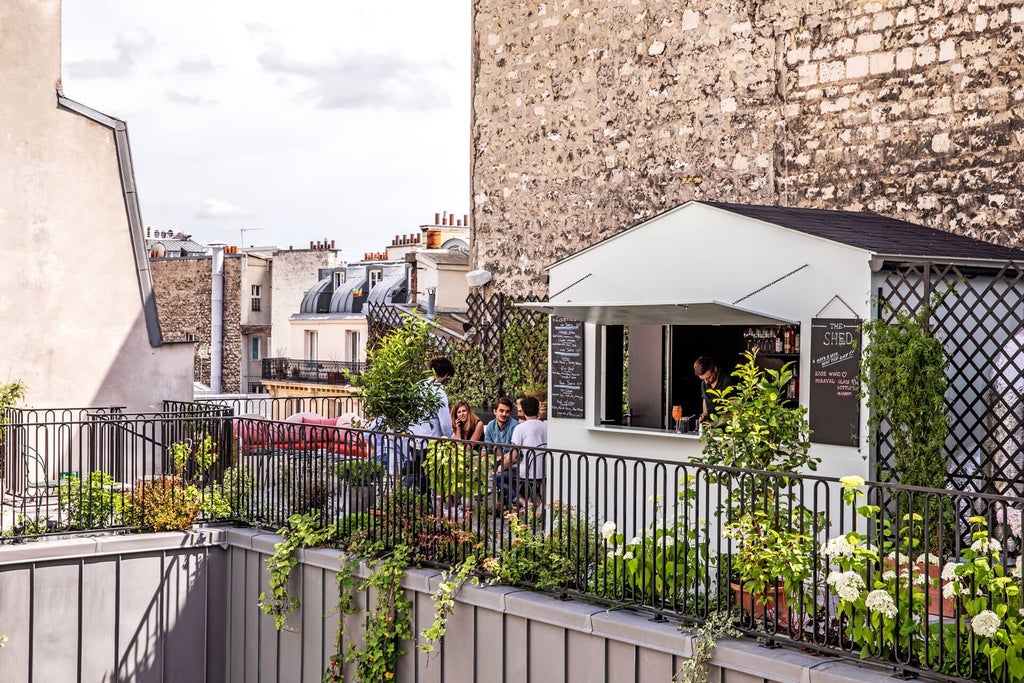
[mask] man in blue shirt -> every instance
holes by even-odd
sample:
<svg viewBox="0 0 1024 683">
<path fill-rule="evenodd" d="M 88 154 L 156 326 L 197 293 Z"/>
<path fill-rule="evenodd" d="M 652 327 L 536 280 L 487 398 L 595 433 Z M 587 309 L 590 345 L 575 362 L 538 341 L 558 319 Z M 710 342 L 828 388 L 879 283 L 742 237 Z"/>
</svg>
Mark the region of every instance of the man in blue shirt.
<svg viewBox="0 0 1024 683">
<path fill-rule="evenodd" d="M 486 444 L 511 444 L 513 432 L 518 421 L 511 418 L 513 404 L 510 398 L 502 396 L 497 400 L 494 411 L 495 418 L 486 425 L 483 439 Z M 510 503 L 510 476 L 508 471 L 497 471 L 494 476 L 494 486 L 496 494 L 500 496 L 498 500 L 500 505 L 505 506 Z M 503 449 L 493 446 L 489 448 L 485 445 L 481 450 L 481 458 L 490 458 L 490 463 L 492 467 L 500 463 L 503 458 Z"/>
</svg>

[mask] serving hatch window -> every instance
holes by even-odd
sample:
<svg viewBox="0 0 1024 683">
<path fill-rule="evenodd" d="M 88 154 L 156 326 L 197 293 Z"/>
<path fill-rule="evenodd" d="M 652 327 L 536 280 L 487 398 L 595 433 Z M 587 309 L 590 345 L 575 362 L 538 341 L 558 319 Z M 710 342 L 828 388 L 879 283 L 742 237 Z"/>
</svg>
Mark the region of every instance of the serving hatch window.
<svg viewBox="0 0 1024 683">
<path fill-rule="evenodd" d="M 798 371 L 800 327 L 796 325 L 644 325 L 599 325 L 602 343 L 601 368 L 603 394 L 601 423 L 658 429 L 674 428 L 675 420 L 671 417 L 673 405 L 681 406 L 684 418 L 694 419 L 702 410 L 701 382 L 694 374 L 694 361 L 701 356 L 709 356 L 723 374 L 730 375 L 743 358 L 744 351 L 757 349 L 758 364 L 765 368 L 780 370 L 786 362 L 794 361 L 793 370 Z M 799 394 L 798 378 L 791 382 L 783 399 L 795 403 Z"/>
</svg>

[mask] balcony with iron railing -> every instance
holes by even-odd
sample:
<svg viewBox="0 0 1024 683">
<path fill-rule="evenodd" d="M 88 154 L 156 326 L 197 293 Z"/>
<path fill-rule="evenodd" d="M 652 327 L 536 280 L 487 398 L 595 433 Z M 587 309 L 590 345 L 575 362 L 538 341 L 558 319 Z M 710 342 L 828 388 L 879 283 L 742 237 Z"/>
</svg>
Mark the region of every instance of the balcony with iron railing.
<svg viewBox="0 0 1024 683">
<path fill-rule="evenodd" d="M 999 635 L 1019 636 L 1022 590 L 1019 498 L 800 474 L 760 471 L 605 454 L 529 448 L 525 479 L 496 480 L 490 445 L 387 434 L 310 422 L 288 422 L 237 416 L 232 406 L 170 403 L 161 414 L 8 410 L 2 427 L 3 497 L 0 507 L 3 542 L 104 530 L 144 530 L 176 497 L 194 501 L 195 521 L 235 523 L 269 530 L 286 526 L 292 514 L 313 513 L 342 538 L 358 533 L 386 547 L 423 540 L 407 534 L 428 525 L 430 542 L 419 561 L 423 566 L 450 567 L 470 551 L 500 560 L 527 542 L 531 552 L 558 558 L 562 570 L 553 588 L 559 595 L 679 622 L 699 623 L 715 612 L 732 611 L 745 633 L 778 644 L 943 680 L 1012 680 L 1022 663 L 1018 651 L 999 645 Z M 346 479 L 352 460 L 387 462 L 387 471 L 357 487 Z M 413 488 L 424 494 L 415 500 L 395 493 Z M 1006 657 L 993 660 L 986 653 L 1002 646 Z M 760 582 L 750 581 L 751 571 L 764 566 Z M 738 506 L 737 490 L 752 493 Z M 522 586 L 537 583 L 525 575 Z"/>
<path fill-rule="evenodd" d="M 295 382 L 313 384 L 348 385 L 352 383 L 351 378 L 362 374 L 367 366 L 364 362 L 320 360 L 308 360 L 284 358 L 267 358 L 262 361 L 261 379 L 267 381 Z"/>
</svg>

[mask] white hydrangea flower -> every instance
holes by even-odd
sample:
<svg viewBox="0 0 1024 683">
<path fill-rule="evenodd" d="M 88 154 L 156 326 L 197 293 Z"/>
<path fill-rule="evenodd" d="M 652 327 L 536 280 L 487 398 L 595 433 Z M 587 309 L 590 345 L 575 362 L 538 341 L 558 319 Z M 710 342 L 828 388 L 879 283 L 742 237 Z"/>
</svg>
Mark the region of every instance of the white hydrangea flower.
<svg viewBox="0 0 1024 683">
<path fill-rule="evenodd" d="M 915 563 L 920 564 L 938 565 L 941 561 L 941 558 L 929 552 L 930 553 L 923 553 L 916 558 Z"/>
<path fill-rule="evenodd" d="M 984 554 L 989 553 L 998 556 L 1001 550 L 1001 546 L 998 541 L 991 539 L 978 539 L 971 544 L 971 549 L 978 553 Z"/>
<path fill-rule="evenodd" d="M 1012 534 L 1019 538 L 1021 537 L 1022 523 L 1022 511 L 1014 508 L 1009 508 L 1006 512 L 1006 518 L 1007 524 L 1010 528 Z"/>
<path fill-rule="evenodd" d="M 955 580 L 945 584 L 942 589 L 943 597 L 948 600 L 952 600 L 958 595 L 957 588 L 959 584 Z"/>
<path fill-rule="evenodd" d="M 606 521 L 602 526 L 600 531 L 601 535 L 606 541 L 610 540 L 612 536 L 616 533 L 617 527 L 614 521 Z"/>
<path fill-rule="evenodd" d="M 883 581 L 891 582 L 896 580 L 896 572 L 893 570 L 887 570 L 883 572 L 882 577 Z"/>
<path fill-rule="evenodd" d="M 612 559 L 614 559 L 615 555 L 615 551 L 610 549 L 607 553 L 607 558 Z"/>
<path fill-rule="evenodd" d="M 898 611 L 895 603 L 891 595 L 886 590 L 878 589 L 868 593 L 865 600 L 865 604 L 870 611 L 882 613 L 884 616 L 892 618 L 896 616 Z"/>
<path fill-rule="evenodd" d="M 626 551 L 623 555 L 623 559 L 626 560 L 632 560 L 634 557 L 634 553 L 631 551 Z"/>
<path fill-rule="evenodd" d="M 908 564 L 909 557 L 900 552 L 890 552 L 886 557 L 898 565 Z"/>
<path fill-rule="evenodd" d="M 822 551 L 823 554 L 831 559 L 842 557 L 848 558 L 853 556 L 855 548 L 853 544 L 844 536 L 837 536 L 827 542 Z"/>
<path fill-rule="evenodd" d="M 642 543 L 643 542 L 641 537 L 639 536 L 635 536 L 630 540 L 630 545 L 638 545 Z"/>
<path fill-rule="evenodd" d="M 941 578 L 945 581 L 951 581 L 956 577 L 955 570 L 962 564 L 955 562 L 948 562 L 942 567 Z"/>
<path fill-rule="evenodd" d="M 854 475 L 849 475 L 847 476 L 840 477 L 839 481 L 844 489 L 855 489 L 865 484 L 865 481 L 862 477 Z"/>
<path fill-rule="evenodd" d="M 842 599 L 849 602 L 857 600 L 860 596 L 860 592 L 865 586 L 864 582 L 860 575 L 853 571 L 843 572 L 832 571 L 826 579 L 827 584 L 832 586 L 836 594 Z"/>
<path fill-rule="evenodd" d="M 971 627 L 975 634 L 985 637 L 991 637 L 995 635 L 1001 624 L 1000 618 L 993 612 L 989 610 L 984 610 L 974 617 L 971 621 Z"/>
<path fill-rule="evenodd" d="M 618 546 L 615 550 L 615 555 L 618 556 L 622 556 L 624 553 L 624 549 L 622 546 Z"/>
<path fill-rule="evenodd" d="M 1020 578 L 1022 574 L 1022 560 L 1024 560 L 1024 556 L 1019 556 L 1016 560 L 1015 565 L 1013 569 L 1011 569 L 1011 576 L 1015 578 Z"/>
</svg>

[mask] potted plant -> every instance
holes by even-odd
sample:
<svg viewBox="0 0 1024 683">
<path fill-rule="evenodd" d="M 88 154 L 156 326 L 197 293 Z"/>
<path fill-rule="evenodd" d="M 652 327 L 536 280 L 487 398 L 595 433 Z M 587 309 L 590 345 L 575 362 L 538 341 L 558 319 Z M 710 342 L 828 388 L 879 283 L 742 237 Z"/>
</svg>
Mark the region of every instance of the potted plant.
<svg viewBox="0 0 1024 683">
<path fill-rule="evenodd" d="M 384 465 L 376 460 L 365 458 L 351 458 L 338 464 L 337 471 L 338 481 L 342 491 L 342 498 L 345 511 L 350 514 L 356 512 L 366 512 L 376 505 L 377 493 L 386 473 Z"/>
<path fill-rule="evenodd" d="M 424 460 L 424 468 L 431 488 L 443 503 L 449 506 L 473 501 L 486 494 L 488 483 L 488 471 L 469 445 L 451 441 L 431 441 L 428 446 Z"/>
<path fill-rule="evenodd" d="M 822 522 L 791 495 L 791 478 L 769 474 L 752 473 L 724 474 L 728 492 L 718 512 L 725 517 L 727 537 L 734 543 L 730 566 L 741 603 L 749 596 L 765 610 L 774 607 L 781 624 L 782 599 L 792 600 L 798 596 L 811 568 L 807 561 L 813 538 Z M 804 469 L 815 470 L 820 459 L 811 456 L 806 407 L 788 407 L 782 403 L 785 387 L 792 377 L 789 362 L 779 370 L 761 368 L 757 362 L 757 350 L 744 353 L 745 361 L 733 371 L 734 383 L 720 392 L 710 391 L 716 403 L 716 420 L 707 423 L 701 436 L 704 452 L 694 460 L 708 464 L 765 472 L 791 473 Z"/>
</svg>

